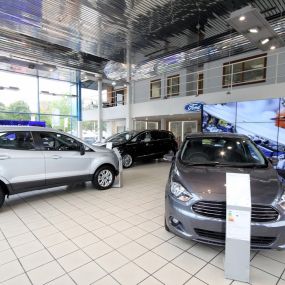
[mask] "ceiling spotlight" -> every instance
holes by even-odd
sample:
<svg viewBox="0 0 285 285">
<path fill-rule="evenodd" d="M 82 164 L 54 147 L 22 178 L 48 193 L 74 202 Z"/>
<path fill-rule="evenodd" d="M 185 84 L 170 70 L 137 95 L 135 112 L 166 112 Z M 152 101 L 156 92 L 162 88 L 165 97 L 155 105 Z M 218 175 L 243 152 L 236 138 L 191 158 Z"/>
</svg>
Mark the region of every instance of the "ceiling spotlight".
<svg viewBox="0 0 285 285">
<path fill-rule="evenodd" d="M 258 28 L 250 28 L 249 31 L 251 33 L 258 33 L 259 32 Z"/>
<path fill-rule="evenodd" d="M 112 85 L 115 86 L 116 84 L 115 80 L 114 82 L 113 80 Z"/>
<path fill-rule="evenodd" d="M 55 70 L 53 68 L 49 68 L 50 73 L 51 72 Z"/>
<path fill-rule="evenodd" d="M 263 45 L 269 42 L 269 39 L 267 38 L 262 40 L 261 41 L 262 46 Z"/>
<path fill-rule="evenodd" d="M 243 16 L 243 15 L 239 17 L 239 21 L 241 21 L 241 22 L 245 20 L 246 19 L 245 16 Z"/>
<path fill-rule="evenodd" d="M 270 50 L 275 50 L 276 49 L 276 45 L 275 47 L 274 45 L 270 47 Z"/>
<path fill-rule="evenodd" d="M 230 46 L 226 45 L 221 48 L 224 49 L 225 49 L 229 47 Z"/>
</svg>

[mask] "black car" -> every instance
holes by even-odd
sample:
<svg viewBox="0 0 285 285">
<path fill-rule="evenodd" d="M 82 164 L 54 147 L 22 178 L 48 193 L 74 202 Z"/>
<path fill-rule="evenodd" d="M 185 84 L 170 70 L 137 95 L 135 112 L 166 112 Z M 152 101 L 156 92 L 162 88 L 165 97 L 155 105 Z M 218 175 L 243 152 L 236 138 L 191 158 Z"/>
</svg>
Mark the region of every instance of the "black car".
<svg viewBox="0 0 285 285">
<path fill-rule="evenodd" d="M 122 156 L 123 167 L 127 168 L 131 167 L 134 161 L 141 159 L 141 160 L 148 159 L 162 158 L 164 154 L 171 152 L 176 153 L 178 146 L 174 136 L 171 132 L 163 130 L 146 130 L 141 132 L 135 131 L 126 131 L 112 136 L 106 140 L 107 143 L 112 141 L 112 148 L 117 147 L 120 152 Z"/>
</svg>

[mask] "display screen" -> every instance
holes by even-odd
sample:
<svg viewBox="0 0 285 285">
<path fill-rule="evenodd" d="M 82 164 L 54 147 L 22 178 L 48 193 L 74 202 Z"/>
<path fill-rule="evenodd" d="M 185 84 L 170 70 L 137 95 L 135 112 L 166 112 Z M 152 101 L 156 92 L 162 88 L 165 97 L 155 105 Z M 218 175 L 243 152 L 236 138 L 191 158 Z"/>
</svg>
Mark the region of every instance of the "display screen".
<svg viewBox="0 0 285 285">
<path fill-rule="evenodd" d="M 278 161 L 277 168 L 285 170 L 285 98 L 276 98 L 278 99 L 273 99 L 249 101 L 210 105 L 204 105 L 203 120 L 202 126 L 203 132 L 226 132 L 243 134 L 249 136 L 257 145 L 264 154 L 268 157 L 277 157 Z"/>
</svg>

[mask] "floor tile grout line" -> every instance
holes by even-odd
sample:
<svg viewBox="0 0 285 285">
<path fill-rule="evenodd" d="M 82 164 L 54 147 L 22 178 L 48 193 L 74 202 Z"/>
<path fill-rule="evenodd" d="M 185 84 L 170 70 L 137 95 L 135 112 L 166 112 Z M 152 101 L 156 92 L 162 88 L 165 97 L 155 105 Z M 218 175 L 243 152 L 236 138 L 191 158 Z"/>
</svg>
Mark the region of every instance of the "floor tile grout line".
<svg viewBox="0 0 285 285">
<path fill-rule="evenodd" d="M 162 243 L 151 249 L 146 248 L 146 250 L 151 251 L 157 247 L 167 242 L 169 239 L 167 241 L 163 241 Z M 183 251 L 182 252 L 180 255 L 187 251 L 188 250 L 196 244 L 194 244 L 188 248 L 189 249 L 184 250 L 176 246 L 178 248 Z M 144 269 L 139 266 L 139 265 L 134 262 L 134 260 L 129 260 L 129 262 L 127 264 L 131 262 L 134 263 L 143 270 L 145 271 Z M 165 259 L 167 263 L 172 261 L 172 260 L 168 260 L 158 254 L 161 258 Z M 151 276 L 157 271 L 161 269 L 161 268 L 165 266 L 165 265 L 163 266 L 151 274 Z M 111 252 L 109 252 L 101 256 L 100 257 L 100 258 L 104 256 L 105 255 L 109 254 Z M 190 273 L 186 271 L 185 270 L 177 266 L 179 268 L 186 272 L 188 274 Z M 120 267 L 113 271 L 119 270 L 122 267 Z M 178 257 L 179 255 L 175 257 L 174 256 L 173 260 Z M 120 255 L 121 253 L 119 252 L 115 249 Z M 93 261 L 94 261 L 96 262 L 97 261 L 93 259 Z M 97 262 L 96 264 L 100 266 Z M 81 266 L 77 268 L 78 270 Z M 153 230 L 155 231 L 158 229 Z M 141 256 L 136 257 L 138 258 Z M 170 238 L 171 239 L 175 237 Z M 124 266 L 123 264 L 122 268 Z M 147 274 L 149 274 L 148 271 Z M 172 245 L 174 246 L 173 243 Z M 84 251 L 83 248 L 82 250 Z M 87 255 L 90 257 L 88 254 Z M 155 278 L 154 275 L 153 277 Z M 103 267 L 102 269 L 104 269 Z M 112 273 L 111 271 L 110 273 Z M 29 202 L 28 203 L 29 205 Z"/>
<path fill-rule="evenodd" d="M 268 255 L 264 255 L 260 250 L 259 253 L 261 256 L 262 254 L 262 256 L 277 262 L 283 264 L 284 264 L 285 267 L 285 261 L 283 262 L 275 258 L 267 256 Z"/>
<path fill-rule="evenodd" d="M 24 272 L 26 277 L 27 277 L 31 284 L 33 284 L 32 279 L 31 281 L 29 274 L 28 276 L 27 272 L 24 267 L 20 259 L 17 255 L 16 252 L 15 253 L 13 246 L 12 248 L 8 240 L 7 241 L 9 245 L 10 245 L 11 249 L 16 257 Z M 15 211 L 10 207 L 9 207 L 14 214 L 18 217 Z M 18 275 L 6 280 L 7 281 L 12 279 L 24 273 L 22 273 Z M 2 234 L 4 234 L 2 230 L 1 229 Z"/>
<path fill-rule="evenodd" d="M 154 235 L 153 232 L 157 230 L 162 228 L 161 224 L 156 221 L 154 222 L 161 226 L 157 229 L 150 232 L 146 231 L 145 235 L 150 234 Z M 110 215 L 113 215 L 117 217 L 122 221 L 122 220 L 126 220 L 128 218 L 122 218 L 118 216 L 114 213 L 110 213 Z M 173 237 L 170 238 L 166 240 L 163 240 L 162 244 L 168 242 L 166 243 L 172 244 L 169 242 L 172 238 L 173 240 Z M 81 208 L 79 208 L 79 211 L 83 211 L 85 214 L 90 216 L 90 215 L 89 211 L 85 211 Z M 88 232 L 92 234 L 93 234 L 97 237 L 95 233 L 93 233 L 97 230 L 87 230 L 87 234 Z M 63 215 L 67 216 L 69 218 L 67 219 L 72 219 L 73 217 L 68 215 L 66 210 Z M 132 225 L 128 229 L 136 227 L 138 227 L 138 224 L 135 224 L 131 223 Z M 216 267 L 220 269 L 222 269 L 217 266 L 214 266 L 216 265 L 209 263 L 213 260 L 207 261 L 207 264 L 211 264 L 211 265 Z M 187 250 L 179 247 L 173 244 L 172 245 L 177 247 L 185 252 L 190 249 L 187 249 Z M 76 193 L 72 193 L 72 196 L 73 194 L 76 199 L 79 194 L 77 191 Z M 136 242 L 137 244 L 137 238 L 132 238 L 130 242 Z M 147 221 L 149 221 L 152 219 L 148 217 L 147 218 L 143 217 L 142 217 L 143 218 Z M 122 234 L 125 236 L 124 234 L 124 230 L 117 232 Z M 151 211 L 151 209 L 148 209 L 143 212 L 144 213 L 148 213 L 146 212 Z M 149 252 L 153 250 L 154 249 L 150 249 L 146 248 L 147 252 Z M 99 220 L 99 221 L 104 223 L 102 216 Z M 105 240 L 98 237 L 99 241 L 103 241 Z M 133 262 L 134 263 L 135 259 L 131 259 L 133 260 L 129 260 L 129 262 Z M 48 219 L 47 217 L 43 215 L 45 220 L 49 220 Z M 73 207 L 75 207 L 74 204 L 74 203 L 69 204 Z M 69 238 L 67 239 L 73 241 L 73 238 Z M 191 253 L 188 253 L 196 257 L 198 257 Z M 272 258 L 271 259 L 279 262 L 279 261 Z M 105 224 L 105 226 L 109 226 L 109 224 Z M 79 247 L 82 251 L 82 247 L 80 246 Z M 155 217 L 157 218 L 160 216 L 158 215 Z M 253 256 L 255 256 L 259 253 L 255 253 L 255 255 Z M 262 270 L 260 268 L 256 267 L 257 268 L 260 270 Z M 48 197 L 44 198 L 46 199 L 50 198 Z M 148 204 L 150 202 L 148 202 L 144 204 Z M 92 205 L 93 204 L 90 204 L 90 208 Z M 82 199 L 83 201 L 86 199 Z M 128 217 L 132 217 L 134 216 L 130 216 Z M 80 222 L 76 222 L 77 224 Z M 142 221 L 140 224 L 143 223 Z M 159 239 L 159 236 L 155 236 L 158 237 Z M 142 246 L 144 245 L 139 244 Z M 121 247 L 124 246 L 123 244 Z M 61 196 L 61 194 L 58 195 Z M 104 197 L 103 197 L 104 199 L 106 198 Z M 194 276 L 190 277 L 193 278 L 193 277 Z M 280 277 L 279 280 L 281 279 Z M 234 282 L 233 280 L 232 283 Z"/>
<path fill-rule="evenodd" d="M 16 258 L 13 260 L 7 263 L 5 264 L 7 264 L 16 260 L 17 260 L 22 268 L 25 275 L 26 275 L 31 284 L 33 284 L 30 279 L 28 275 L 27 275 L 24 267 L 23 266 L 23 265 L 18 257 L 15 252 L 13 248 L 12 246 L 11 248 L 11 246 L 7 239 L 6 240 L 6 241 L 9 245 L 11 250 L 15 256 Z M 10 280 L 23 274 L 24 273 L 21 273 L 19 274 L 14 276 L 3 281 L 4 282 L 6 282 Z M 1 229 L 0 230 L 0 232 L 4 235 L 5 239 L 6 237 Z"/>
<path fill-rule="evenodd" d="M 62 269 L 65 274 L 63 274 L 43 284 L 46 284 L 63 276 L 66 274 L 69 275 L 67 271 L 64 268 L 58 261 L 58 259 L 54 258 L 54 260 L 44 264 L 45 265 L 42 265 L 38 267 L 36 267 L 39 268 L 40 268 L 40 267 L 48 264 L 55 261 Z M 53 256 L 45 245 L 41 243 L 41 241 L 34 235 L 36 238 L 49 253 Z M 31 282 L 28 272 L 34 270 L 35 268 L 31 270 L 27 271 L 26 271 L 23 267 L 24 271 Z M 12 209 L 13 212 L 19 217 L 16 212 Z M 30 206 L 28 202 L 27 204 Z M 34 284 L 33 283 L 33 282 L 30 283 Z M 70 278 L 72 279 L 71 276 Z"/>
<path fill-rule="evenodd" d="M 95 259 L 91 258 L 92 257 L 88 255 L 88 252 L 87 254 L 83 249 L 79 249 L 86 253 L 88 257 L 93 261 L 106 272 L 107 271 L 105 269 L 100 266 L 101 265 L 97 263 Z M 128 262 L 122 266 L 111 272 L 109 273 L 108 271 L 107 273 L 111 275 L 111 273 L 117 270 L 118 270 L 129 263 L 134 263 L 133 261 L 129 260 L 128 261 L 130 262 Z M 71 271 L 70 272 L 71 272 L 82 267 L 86 265 L 86 264 L 83 265 Z M 71 280 L 72 278 L 68 273 L 68 272 L 66 272 L 64 268 L 62 269 L 70 276 Z M 144 270 L 148 275 L 149 273 L 142 268 L 140 267 L 143 271 Z M 100 257 L 102 257 L 110 253 L 109 251 L 108 253 L 107 253 L 102 256 Z M 33 208 L 34 207 L 30 205 L 28 201 L 27 204 L 29 205 Z M 118 252 L 115 248 L 115 252 L 116 251 L 120 254 L 122 253 Z M 57 263 L 59 263 L 57 260 L 56 258 Z M 119 280 L 114 279 L 117 281 Z M 58 265 L 62 266 L 60 264 Z M 139 267 L 138 265 L 136 264 L 138 267 Z M 37 211 L 36 208 L 35 210 Z M 49 281 L 50 282 L 53 280 Z M 58 278 L 60 278 L 59 276 Z M 48 251 L 48 248 L 47 249 Z"/>
<path fill-rule="evenodd" d="M 282 277 L 285 272 L 285 267 L 282 273 L 278 279 L 276 285 L 281 281 L 279 280 L 283 280 Z"/>
</svg>

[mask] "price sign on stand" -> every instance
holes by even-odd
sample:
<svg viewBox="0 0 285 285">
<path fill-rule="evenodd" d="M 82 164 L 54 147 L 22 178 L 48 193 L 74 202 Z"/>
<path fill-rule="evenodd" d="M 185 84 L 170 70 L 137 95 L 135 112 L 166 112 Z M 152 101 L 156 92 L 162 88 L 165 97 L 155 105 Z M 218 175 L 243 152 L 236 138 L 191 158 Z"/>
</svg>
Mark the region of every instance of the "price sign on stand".
<svg viewBox="0 0 285 285">
<path fill-rule="evenodd" d="M 229 279 L 250 283 L 250 250 L 251 228 L 251 199 L 250 178 L 249 174 L 227 173 L 226 176 L 226 188 L 227 192 L 226 201 L 227 205 L 226 210 L 226 239 L 225 262 L 225 277 Z"/>
<path fill-rule="evenodd" d="M 113 186 L 115 188 L 119 188 L 123 186 L 123 171 L 122 158 L 120 153 L 118 149 L 116 148 L 113 149 L 113 150 L 117 156 L 119 161 L 119 173 L 117 177 L 116 178 L 115 182 Z"/>
</svg>

